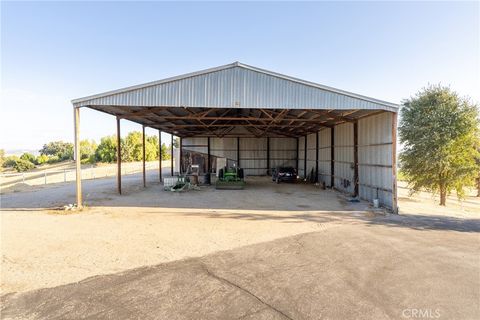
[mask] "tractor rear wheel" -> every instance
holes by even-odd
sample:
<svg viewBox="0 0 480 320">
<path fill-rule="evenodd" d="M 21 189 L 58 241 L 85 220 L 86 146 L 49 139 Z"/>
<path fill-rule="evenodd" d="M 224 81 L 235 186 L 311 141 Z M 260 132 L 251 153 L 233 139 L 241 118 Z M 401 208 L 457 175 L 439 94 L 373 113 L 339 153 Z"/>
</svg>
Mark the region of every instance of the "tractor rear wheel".
<svg viewBox="0 0 480 320">
<path fill-rule="evenodd" d="M 224 176 L 224 169 L 222 168 L 223 169 L 219 169 L 219 173 L 218 176 L 219 180 L 223 180 Z"/>
</svg>

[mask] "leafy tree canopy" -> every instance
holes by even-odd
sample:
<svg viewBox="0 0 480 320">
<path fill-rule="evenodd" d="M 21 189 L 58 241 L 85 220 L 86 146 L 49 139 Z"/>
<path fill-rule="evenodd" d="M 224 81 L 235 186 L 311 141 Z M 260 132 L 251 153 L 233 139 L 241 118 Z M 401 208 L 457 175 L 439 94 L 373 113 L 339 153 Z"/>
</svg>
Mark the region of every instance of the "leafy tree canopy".
<svg viewBox="0 0 480 320">
<path fill-rule="evenodd" d="M 73 159 L 73 144 L 71 143 L 60 141 L 53 141 L 55 142 L 50 142 L 44 145 L 40 151 L 40 154 L 50 156 L 55 156 L 59 158 L 61 160 L 69 160 Z"/>
<path fill-rule="evenodd" d="M 401 113 L 401 121 L 399 127 L 400 142 L 405 145 L 399 159 L 413 193 L 423 189 L 431 192 L 440 194 L 440 204 L 445 206 L 447 194 L 454 190 L 459 197 L 464 197 L 464 187 L 473 185 L 475 177 L 477 177 L 479 168 L 478 164 L 480 140 L 479 135 L 479 115 L 477 106 L 471 103 L 446 87 L 438 85 L 429 87 L 422 90 L 415 96 L 405 101 Z"/>
<path fill-rule="evenodd" d="M 97 161 L 102 162 L 110 163 L 116 161 L 117 157 L 116 156 L 116 148 L 117 146 L 116 137 L 112 135 L 113 136 L 108 136 L 101 138 L 100 144 L 98 146 L 95 152 L 95 157 Z"/>
<path fill-rule="evenodd" d="M 93 140 L 81 140 L 80 143 L 80 150 L 81 158 L 82 162 L 88 162 L 92 163 L 95 162 L 95 154 L 97 147 L 97 143 Z"/>
</svg>

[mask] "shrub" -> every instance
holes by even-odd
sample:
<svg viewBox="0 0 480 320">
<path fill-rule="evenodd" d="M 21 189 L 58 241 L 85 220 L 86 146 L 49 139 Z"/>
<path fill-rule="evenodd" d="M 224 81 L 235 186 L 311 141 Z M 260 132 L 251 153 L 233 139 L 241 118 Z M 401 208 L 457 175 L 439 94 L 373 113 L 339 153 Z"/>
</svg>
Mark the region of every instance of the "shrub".
<svg viewBox="0 0 480 320">
<path fill-rule="evenodd" d="M 4 159 L 3 167 L 14 167 L 14 166 L 18 160 L 20 160 L 21 159 L 17 156 L 9 156 Z"/>
<path fill-rule="evenodd" d="M 22 159 L 18 159 L 13 167 L 18 171 L 16 172 L 24 172 L 32 169 L 35 168 L 35 165 L 31 162 L 27 160 Z"/>
<path fill-rule="evenodd" d="M 20 159 L 31 162 L 31 163 L 36 164 L 36 158 L 33 154 L 29 153 L 23 153 L 20 157 Z"/>
<path fill-rule="evenodd" d="M 56 163 L 61 161 L 62 159 L 57 156 L 50 156 L 47 161 L 48 164 L 51 164 Z"/>
<path fill-rule="evenodd" d="M 36 159 L 36 163 L 40 165 L 48 162 L 49 158 L 47 155 L 41 154 L 43 155 L 39 155 Z"/>
</svg>

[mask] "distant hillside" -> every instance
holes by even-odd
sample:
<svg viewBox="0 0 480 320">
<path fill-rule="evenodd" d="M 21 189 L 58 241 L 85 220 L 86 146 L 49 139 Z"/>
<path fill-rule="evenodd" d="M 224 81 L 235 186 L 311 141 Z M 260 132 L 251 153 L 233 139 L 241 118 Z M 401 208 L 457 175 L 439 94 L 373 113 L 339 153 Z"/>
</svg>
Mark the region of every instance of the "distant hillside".
<svg viewBox="0 0 480 320">
<path fill-rule="evenodd" d="M 30 153 L 36 156 L 37 156 L 40 154 L 38 150 L 32 149 L 12 149 L 8 150 L 5 150 L 5 155 L 8 156 L 17 155 L 15 156 L 20 156 L 24 153 Z"/>
</svg>

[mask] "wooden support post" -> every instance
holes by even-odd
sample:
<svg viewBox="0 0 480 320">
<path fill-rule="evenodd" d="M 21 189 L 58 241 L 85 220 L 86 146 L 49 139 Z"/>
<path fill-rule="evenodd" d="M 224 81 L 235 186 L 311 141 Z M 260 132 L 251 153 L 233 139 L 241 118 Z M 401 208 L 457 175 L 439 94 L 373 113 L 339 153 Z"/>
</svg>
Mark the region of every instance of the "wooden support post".
<svg viewBox="0 0 480 320">
<path fill-rule="evenodd" d="M 120 119 L 121 118 L 117 117 L 117 165 L 117 189 L 119 194 L 122 194 L 121 179 L 121 140 L 120 123 Z"/>
<path fill-rule="evenodd" d="M 335 183 L 335 167 L 334 163 L 335 159 L 335 131 L 333 126 L 331 129 L 331 153 L 331 171 L 330 169 L 331 177 L 331 187 L 333 190 Z"/>
<path fill-rule="evenodd" d="M 78 107 L 74 107 L 74 150 L 75 154 L 76 174 L 76 200 L 77 208 L 82 208 L 83 203 L 82 198 L 81 172 L 81 165 L 80 142 L 80 111 Z"/>
<path fill-rule="evenodd" d="M 299 174 L 299 139 L 297 136 L 296 141 L 296 170 L 298 176 Z"/>
<path fill-rule="evenodd" d="M 180 137 L 180 150 L 179 154 L 180 162 L 180 169 L 179 167 L 178 172 L 180 172 L 180 174 L 184 173 L 183 169 L 184 169 L 183 152 L 183 139 L 184 138 Z"/>
<path fill-rule="evenodd" d="M 159 181 L 161 184 L 162 180 L 162 143 L 161 132 L 159 129 Z"/>
<path fill-rule="evenodd" d="M 318 177 L 319 175 L 319 131 L 317 131 L 316 134 L 316 147 L 315 164 L 316 162 L 315 171 L 315 182 L 318 183 L 319 181 Z"/>
<path fill-rule="evenodd" d="M 270 172 L 270 137 L 267 137 L 267 175 L 268 175 L 272 174 Z"/>
<path fill-rule="evenodd" d="M 237 167 L 240 167 L 240 137 L 237 137 Z"/>
<path fill-rule="evenodd" d="M 397 163 L 396 159 L 397 147 L 397 113 L 393 112 L 392 112 L 392 182 L 393 180 L 392 189 L 392 205 L 393 213 L 394 213 L 398 214 L 397 191 Z"/>
<path fill-rule="evenodd" d="M 210 137 L 208 137 L 207 140 L 207 174 L 210 174 L 211 170 L 211 152 Z"/>
<path fill-rule="evenodd" d="M 304 138 L 304 177 L 306 180 L 308 176 L 307 175 L 307 135 L 305 135 Z"/>
<path fill-rule="evenodd" d="M 145 132 L 145 126 L 142 126 L 142 169 L 143 179 L 143 183 L 144 189 L 146 186 L 146 155 Z"/>
<path fill-rule="evenodd" d="M 360 196 L 359 195 L 359 175 L 358 154 L 358 121 L 353 122 L 354 148 L 354 197 Z"/>
<path fill-rule="evenodd" d="M 174 174 L 174 138 L 172 133 L 171 135 L 171 176 L 175 175 Z"/>
</svg>

